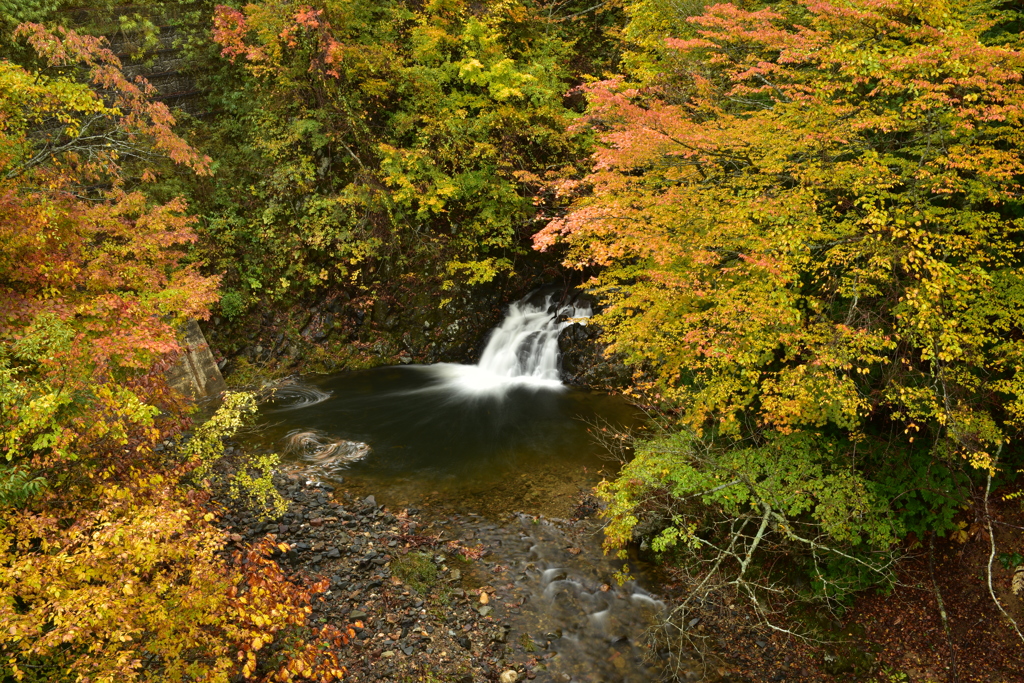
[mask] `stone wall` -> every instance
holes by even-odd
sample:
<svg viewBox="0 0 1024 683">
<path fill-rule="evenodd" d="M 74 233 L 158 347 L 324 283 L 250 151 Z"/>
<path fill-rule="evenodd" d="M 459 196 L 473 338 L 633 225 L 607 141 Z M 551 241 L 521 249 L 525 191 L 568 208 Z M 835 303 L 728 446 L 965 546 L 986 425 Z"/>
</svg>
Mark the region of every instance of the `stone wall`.
<svg viewBox="0 0 1024 683">
<path fill-rule="evenodd" d="M 67 10 L 72 26 L 96 27 L 111 26 L 109 30 L 100 29 L 108 40 L 109 46 L 122 62 L 124 72 L 130 77 L 143 75 L 158 91 L 156 99 L 165 103 L 173 110 L 186 112 L 191 115 L 201 117 L 208 113 L 203 90 L 198 88 L 180 47 L 182 36 L 178 30 L 165 24 L 159 17 L 148 17 L 159 26 L 158 46 L 147 50 L 141 60 L 133 59 L 137 49 L 128 38 L 116 30 L 116 19 L 120 14 L 131 15 L 140 9 L 129 5 L 109 9 L 82 7 Z"/>
</svg>

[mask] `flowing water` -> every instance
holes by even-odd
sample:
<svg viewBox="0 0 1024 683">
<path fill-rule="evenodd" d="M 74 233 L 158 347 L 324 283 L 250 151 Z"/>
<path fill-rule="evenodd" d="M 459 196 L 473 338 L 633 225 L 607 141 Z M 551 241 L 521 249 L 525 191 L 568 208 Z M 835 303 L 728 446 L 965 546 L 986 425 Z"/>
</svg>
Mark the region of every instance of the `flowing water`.
<svg viewBox="0 0 1024 683">
<path fill-rule="evenodd" d="M 581 683 L 623 681 L 648 682 L 659 678 L 657 669 L 651 663 L 644 632 L 666 614 L 666 605 L 655 595 L 644 588 L 643 566 L 631 561 L 634 569 L 641 569 L 637 578 L 620 586 L 610 575 L 619 565 L 603 558 L 599 546 L 600 535 L 592 525 L 577 526 L 566 532 L 566 525 L 519 514 L 512 523 L 489 532 L 492 540 L 500 541 L 499 561 L 507 565 L 521 595 L 525 597 L 523 613 L 514 623 L 511 636 L 522 642 L 526 638 L 545 654 L 545 670 L 536 676 L 539 683 L 577 681 Z M 578 545 L 579 553 L 567 552 L 566 541 Z M 485 530 L 477 537 L 488 538 Z"/>
<path fill-rule="evenodd" d="M 523 509 L 565 517 L 580 492 L 617 467 L 598 438 L 615 430 L 642 427 L 642 416 L 621 397 L 569 387 L 559 381 L 558 335 L 568 324 L 585 324 L 591 313 L 588 302 L 557 303 L 551 294 L 537 294 L 510 305 L 505 321 L 493 331 L 477 365 L 449 364 L 394 366 L 293 382 L 277 388 L 274 400 L 262 409 L 263 438 L 269 438 L 288 460 L 304 465 L 317 475 L 363 487 L 392 508 L 430 500 L 461 501 L 462 509 L 494 514 Z"/>
<path fill-rule="evenodd" d="M 584 301 L 557 302 L 552 295 L 540 293 L 511 304 L 505 320 L 492 334 L 477 365 L 445 364 L 386 367 L 281 385 L 273 401 L 262 409 L 263 439 L 271 439 L 289 462 L 315 476 L 375 495 L 378 501 L 395 509 L 425 505 L 463 513 L 478 513 L 506 524 L 490 527 L 503 538 L 504 564 L 519 568 L 518 589 L 530 596 L 517 627 L 551 635 L 550 649 L 559 653 L 560 680 L 647 681 L 652 675 L 640 662 L 639 635 L 664 605 L 635 582 L 619 588 L 611 576 L 621 565 L 601 555 L 597 535 L 579 544 L 578 556 L 565 555 L 566 539 L 554 524 L 526 525 L 522 518 L 506 523 L 514 510 L 549 517 L 568 517 L 585 490 L 618 468 L 599 437 L 621 430 L 642 429 L 642 415 L 620 397 L 566 386 L 559 381 L 558 335 L 568 324 L 584 324 L 592 311 Z"/>
</svg>

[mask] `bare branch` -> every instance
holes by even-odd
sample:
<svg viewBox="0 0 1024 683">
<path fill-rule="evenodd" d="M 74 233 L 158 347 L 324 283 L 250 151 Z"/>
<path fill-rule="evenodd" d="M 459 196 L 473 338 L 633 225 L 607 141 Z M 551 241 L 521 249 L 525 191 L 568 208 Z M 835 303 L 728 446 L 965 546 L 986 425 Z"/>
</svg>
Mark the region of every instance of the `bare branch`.
<svg viewBox="0 0 1024 683">
<path fill-rule="evenodd" d="M 987 584 L 990 596 L 997 607 L 1010 624 L 1020 639 L 1024 642 L 1024 635 L 1017 623 L 1002 605 L 994 590 L 993 581 L 993 564 L 996 554 L 996 546 L 994 533 L 991 521 L 991 515 L 989 511 L 989 500 L 991 489 L 992 475 L 990 470 L 987 476 L 984 500 L 984 504 L 986 524 L 990 542 L 990 553 L 986 569 Z"/>
</svg>

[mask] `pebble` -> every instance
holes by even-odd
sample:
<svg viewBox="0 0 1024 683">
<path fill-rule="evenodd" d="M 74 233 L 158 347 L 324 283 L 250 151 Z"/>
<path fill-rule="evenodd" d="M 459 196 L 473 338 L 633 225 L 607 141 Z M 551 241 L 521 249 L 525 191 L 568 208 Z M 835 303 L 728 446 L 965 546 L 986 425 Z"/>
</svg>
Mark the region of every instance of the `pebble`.
<svg viewBox="0 0 1024 683">
<path fill-rule="evenodd" d="M 263 522 L 236 508 L 225 514 L 221 521 L 231 540 L 240 545 L 267 536 L 291 549 L 275 556 L 288 576 L 327 580 L 331 589 L 313 598 L 311 623 L 332 623 L 343 630 L 351 629 L 356 636 L 337 654 L 353 682 L 415 680 L 419 671 L 430 668 L 443 680 L 475 682 L 496 679 L 497 667 L 514 653 L 504 630 L 495 638 L 493 622 L 477 620 L 493 614 L 494 607 L 488 604 L 498 597 L 490 585 L 478 595 L 469 595 L 460 583 L 473 580 L 473 572 L 451 566 L 455 557 L 442 540 L 419 550 L 408 541 L 419 532 L 418 510 L 405 510 L 400 514 L 381 508 L 373 495 L 359 499 L 340 492 L 334 500 L 328 488 L 317 482 L 277 475 L 274 480 L 290 508 L 279 519 Z M 447 598 L 439 601 L 437 594 L 421 595 L 391 574 L 392 562 L 411 551 L 430 552 Z M 490 571 L 484 562 L 476 562 L 481 571 Z M 426 534 L 417 538 L 433 539 Z"/>
</svg>

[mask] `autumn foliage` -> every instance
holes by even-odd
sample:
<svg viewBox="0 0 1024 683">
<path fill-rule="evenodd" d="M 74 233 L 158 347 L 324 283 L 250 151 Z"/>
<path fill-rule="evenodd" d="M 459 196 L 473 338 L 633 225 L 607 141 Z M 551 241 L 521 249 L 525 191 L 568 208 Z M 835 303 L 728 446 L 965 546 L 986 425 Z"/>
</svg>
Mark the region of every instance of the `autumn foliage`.
<svg viewBox="0 0 1024 683">
<path fill-rule="evenodd" d="M 168 388 L 161 373 L 178 351 L 176 328 L 184 318 L 205 316 L 216 295 L 217 277 L 200 273 L 200 264 L 185 262 L 185 247 L 195 242 L 194 221 L 181 197 L 160 203 L 147 196 L 144 185 L 175 165 L 207 175 L 211 162 L 173 132 L 174 118 L 144 80 L 126 78 L 115 55 L 98 39 L 36 25 L 22 25 L 17 31 L 48 64 L 38 72 L 0 60 L 0 300 L 0 454 L 0 675 L 26 681 L 193 681 L 335 679 L 343 675 L 335 653 L 348 637 L 331 629 L 312 632 L 305 626 L 313 594 L 324 587 L 291 582 L 268 556 L 281 550 L 266 543 L 230 555 L 208 494 L 185 485 L 197 462 L 154 449 L 157 441 L 177 435 L 186 421 L 181 401 Z"/>
<path fill-rule="evenodd" d="M 674 493 L 718 505 L 723 494 L 703 494 L 747 467 L 755 519 L 771 519 L 770 504 L 809 490 L 799 470 L 824 467 L 817 477 L 845 472 L 854 477 L 848 526 L 861 529 L 859 538 L 875 537 L 855 501 L 892 514 L 888 540 L 908 531 L 946 533 L 970 477 L 999 469 L 1022 425 L 1024 389 L 1021 259 L 1024 84 L 1022 52 L 985 41 L 993 25 L 980 6 L 939 3 L 800 1 L 760 8 L 733 4 L 713 4 L 646 54 L 632 57 L 636 73 L 586 85 L 587 122 L 601 137 L 589 176 L 564 178 L 554 186 L 569 206 L 533 238 L 538 249 L 564 248 L 566 266 L 599 269 L 592 283 L 607 305 L 600 319 L 611 348 L 634 364 L 639 393 L 676 417 L 676 426 L 723 448 L 772 448 L 790 435 L 810 435 L 829 444 L 813 446 L 771 485 L 757 458 L 732 463 L 728 455 L 679 456 L 676 467 L 697 467 Z M 664 486 L 672 491 L 680 472 L 638 459 L 606 495 L 619 501 L 617 544 L 628 539 L 648 491 Z M 821 529 L 834 492 L 827 489 L 804 503 L 793 517 Z M 670 524 L 679 537 L 699 538 L 697 525 Z"/>
<path fill-rule="evenodd" d="M 347 636 L 307 624 L 310 603 L 321 586 L 290 579 L 270 557 L 283 550 L 269 542 L 230 552 L 219 529 L 209 479 L 220 461 L 222 440 L 255 405 L 238 394 L 181 449 L 155 448 L 190 426 L 186 408 L 162 378 L 178 352 L 177 327 L 216 308 L 231 325 L 259 302 L 360 301 L 352 317 L 397 283 L 416 282 L 424 298 L 442 300 L 518 268 L 529 243 L 578 272 L 603 305 L 595 321 L 609 352 L 633 368 L 632 396 L 660 417 L 661 434 L 635 446 L 636 457 L 598 491 L 607 504 L 609 550 L 638 542 L 692 570 L 698 581 L 721 575 L 763 609 L 796 593 L 838 605 L 857 589 L 890 579 L 902 547 L 935 535 L 964 534 L 957 516 L 978 492 L 1022 469 L 1016 442 L 1024 425 L 1024 187 L 1024 61 L 1013 21 L 985 0 L 794 0 L 759 2 L 523 0 L 406 2 L 142 0 L 114 24 L 143 26 L 143 45 L 156 45 L 159 13 L 186 12 L 193 22 L 182 49 L 207 111 L 189 122 L 189 137 L 146 79 L 131 77 L 104 39 L 36 23 L 20 24 L 0 60 L 0 675 L 22 680 L 330 680 L 344 675 L 337 655 Z M 274 458 L 253 459 L 217 492 L 279 513 L 283 503 L 268 480 Z M 61 1 L 33 0 L 16 12 L 0 1 L 0 26 L 35 17 L 54 19 Z"/>
<path fill-rule="evenodd" d="M 0 587 L 7 598 L 0 611 L 5 630 L 0 639 L 9 673 L 19 680 L 114 680 L 228 681 L 239 675 L 247 679 L 286 681 L 298 679 L 333 680 L 344 674 L 336 656 L 348 637 L 330 626 L 311 633 L 306 626 L 312 595 L 324 585 L 301 586 L 288 580 L 269 555 L 277 550 L 269 540 L 227 556 L 224 533 L 211 524 L 213 514 L 203 512 L 203 499 L 183 499 L 172 476 L 135 474 L 129 485 L 104 484 L 94 498 L 95 510 L 80 511 L 64 524 L 53 507 L 13 518 L 0 534 L 4 548 Z"/>
<path fill-rule="evenodd" d="M 0 360 L 0 401 L 5 407 L 0 442 L 8 462 L 48 466 L 85 457 L 108 444 L 124 444 L 131 427 L 151 422 L 156 410 L 132 385 L 155 363 L 177 349 L 174 320 L 203 314 L 215 297 L 216 279 L 182 263 L 182 247 L 196 240 L 184 201 L 178 198 L 162 205 L 150 202 L 141 191 L 126 188 L 125 160 L 140 177 L 154 173 L 144 160 L 164 156 L 205 173 L 209 163 L 170 130 L 173 119 L 165 106 L 149 100 L 145 84 L 132 83 L 119 71 L 117 58 L 94 39 L 63 31 L 53 35 L 37 24 L 19 29 L 56 69 L 85 64 L 90 83 L 82 83 L 72 76 L 35 74 L 8 62 L 0 63 L 4 116 L 0 121 L 0 170 L 7 179 L 0 194 L 0 284 L 5 302 L 5 317 L 0 323 L 0 334 L 5 342 Z"/>
<path fill-rule="evenodd" d="M 569 163 L 582 153 L 580 141 L 566 129 L 574 114 L 561 102 L 570 74 L 567 64 L 572 44 L 559 17 L 529 2 L 357 3 L 325 1 L 287 6 L 267 0 L 240 7 L 217 6 L 213 19 L 213 35 L 225 64 L 231 62 L 232 86 L 245 96 L 224 101 L 236 114 L 218 130 L 228 158 L 239 161 L 228 171 L 233 191 L 221 191 L 209 208 L 214 217 L 208 237 L 224 258 L 232 298 L 246 302 L 265 295 L 280 300 L 335 285 L 383 290 L 406 273 L 457 282 L 485 282 L 508 270 L 534 228 L 536 176 L 552 164 Z"/>
</svg>

